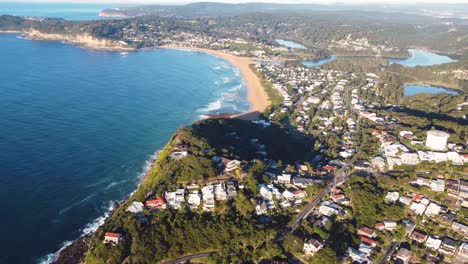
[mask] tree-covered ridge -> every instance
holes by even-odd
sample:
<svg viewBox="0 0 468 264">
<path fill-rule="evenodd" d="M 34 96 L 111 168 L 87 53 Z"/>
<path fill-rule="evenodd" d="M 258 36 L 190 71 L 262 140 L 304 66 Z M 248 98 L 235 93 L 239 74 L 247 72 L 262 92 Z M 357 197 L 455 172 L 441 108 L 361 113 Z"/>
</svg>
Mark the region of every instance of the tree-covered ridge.
<svg viewBox="0 0 468 264">
<path fill-rule="evenodd" d="M 431 66 L 427 66 L 405 67 L 396 63 L 389 66 L 387 70 L 398 74 L 404 83 L 411 84 L 423 84 L 446 87 L 464 91 L 466 94 L 468 91 L 468 59 L 461 58 L 461 61 Z"/>
<path fill-rule="evenodd" d="M 17 18 L 10 16 L 0 16 L 0 30 L 27 30 L 32 28 L 48 33 L 73 34 L 88 33 L 96 37 L 124 41 L 137 48 L 146 47 L 152 47 L 164 43 L 164 39 L 177 35 L 182 32 L 196 34 L 200 36 L 218 39 L 229 38 L 241 38 L 250 43 L 258 42 L 275 46 L 279 46 L 273 39 L 278 38 L 290 39 L 303 44 L 312 50 L 316 49 L 328 50 L 341 55 L 359 55 L 404 57 L 408 56 L 406 49 L 410 47 L 423 47 L 441 52 L 461 55 L 467 44 L 468 40 L 465 36 L 468 32 L 468 27 L 456 20 L 443 24 L 444 20 L 438 18 L 416 15 L 410 15 L 399 13 L 393 14 L 374 12 L 346 11 L 335 11 L 303 13 L 284 13 L 266 12 L 256 13 L 252 10 L 245 14 L 234 14 L 230 16 L 219 16 L 215 13 L 211 16 L 189 18 L 173 16 L 146 16 L 115 20 L 78 21 L 74 22 L 60 19 L 41 19 Z"/>
<path fill-rule="evenodd" d="M 264 145 L 265 149 L 274 160 L 288 162 L 304 159 L 303 155 L 313 146 L 309 139 L 290 135 L 282 129 L 274 125 L 264 128 L 246 121 L 234 119 L 210 119 L 197 122 L 189 127 L 180 127 L 159 155 L 152 169 L 147 175 L 134 195 L 118 207 L 110 218 L 92 237 L 86 259 L 86 263 L 119 263 L 125 260 L 131 263 L 152 263 L 200 252 L 216 252 L 212 257 L 213 263 L 250 263 L 285 255 L 285 251 L 274 240 L 290 219 L 290 215 L 279 212 L 266 218 L 255 215 L 255 197 L 258 193 L 258 183 L 263 181 L 265 166 L 259 160 L 262 156 L 258 154 L 252 143 L 253 138 Z M 202 187 L 205 182 L 214 181 L 219 172 L 212 162 L 212 157 L 217 155 L 230 159 L 238 159 L 244 164 L 243 169 L 247 173 L 237 180 L 245 183 L 245 188 L 234 200 L 219 202 L 213 212 L 191 211 L 187 206 L 177 211 L 171 209 L 158 213 L 145 208 L 143 215 L 137 215 L 126 212 L 126 208 L 134 201 L 144 201 L 150 197 L 162 195 L 167 191 L 192 183 L 199 183 Z M 109 231 L 124 234 L 124 243 L 114 247 L 103 244 L 104 233 Z M 186 146 L 190 154 L 185 158 L 174 160 L 170 155 L 174 148 L 181 145 Z"/>
</svg>

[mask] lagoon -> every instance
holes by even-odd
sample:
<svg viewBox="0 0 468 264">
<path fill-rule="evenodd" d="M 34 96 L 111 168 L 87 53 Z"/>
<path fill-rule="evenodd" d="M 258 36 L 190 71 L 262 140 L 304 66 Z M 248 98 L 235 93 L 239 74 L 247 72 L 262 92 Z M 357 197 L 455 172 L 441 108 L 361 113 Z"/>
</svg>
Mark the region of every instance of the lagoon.
<svg viewBox="0 0 468 264">
<path fill-rule="evenodd" d="M 307 48 L 303 45 L 292 41 L 280 39 L 275 39 L 275 41 L 281 45 L 294 49 L 305 49 Z"/>
<path fill-rule="evenodd" d="M 404 59 L 388 59 L 388 62 L 393 63 L 398 63 L 408 67 L 423 66 L 429 66 L 453 62 L 457 61 L 447 56 L 441 55 L 431 52 L 421 50 L 413 49 L 409 49 L 411 57 Z"/>
<path fill-rule="evenodd" d="M 451 95 L 456 95 L 460 94 L 459 92 L 441 87 L 430 86 L 414 85 L 406 85 L 405 84 L 404 89 L 405 96 L 412 96 L 418 94 L 425 94 L 423 93 L 434 94 L 445 93 Z"/>
</svg>

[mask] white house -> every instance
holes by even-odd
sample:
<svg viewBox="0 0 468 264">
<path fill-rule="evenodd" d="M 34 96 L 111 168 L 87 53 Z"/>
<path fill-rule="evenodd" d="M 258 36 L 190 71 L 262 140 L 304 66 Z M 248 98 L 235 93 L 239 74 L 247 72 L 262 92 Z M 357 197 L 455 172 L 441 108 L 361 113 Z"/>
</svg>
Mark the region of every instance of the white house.
<svg viewBox="0 0 468 264">
<path fill-rule="evenodd" d="M 282 174 L 277 176 L 277 180 L 279 184 L 287 184 L 291 183 L 291 174 L 282 173 Z"/>
<path fill-rule="evenodd" d="M 316 239 L 309 239 L 309 240 L 305 242 L 303 246 L 303 250 L 306 256 L 312 256 L 321 249 L 323 248 L 323 243 L 320 241 Z"/>
<path fill-rule="evenodd" d="M 214 189 L 215 196 L 216 200 L 222 201 L 227 200 L 227 194 L 226 189 L 224 184 L 220 183 L 220 184 L 213 185 Z"/>
<path fill-rule="evenodd" d="M 268 186 L 264 184 L 260 184 L 260 193 L 263 198 L 267 200 L 272 200 L 273 196 L 272 190 L 271 189 L 267 187 Z"/>
<path fill-rule="evenodd" d="M 190 192 L 188 199 L 188 204 L 190 208 L 194 209 L 198 208 L 201 202 L 201 198 L 198 190 L 197 190 Z"/>
<path fill-rule="evenodd" d="M 438 250 L 442 242 L 442 240 L 435 236 L 429 236 L 429 237 L 426 242 L 427 249 L 428 248 L 429 248 L 433 250 Z"/>
<path fill-rule="evenodd" d="M 396 228 L 397 224 L 397 222 L 390 220 L 384 220 L 383 223 L 384 223 L 385 229 L 390 230 L 394 230 Z"/>
<path fill-rule="evenodd" d="M 404 164 L 411 165 L 415 165 L 419 164 L 419 160 L 418 155 L 417 153 L 402 153 L 400 157 L 402 163 Z"/>
<path fill-rule="evenodd" d="M 417 203 L 413 202 L 410 206 L 410 210 L 412 210 L 413 211 L 415 215 L 419 216 L 423 214 L 426 209 L 426 205 L 425 205 L 421 203 Z"/>
<path fill-rule="evenodd" d="M 144 205 L 142 204 L 144 203 L 138 202 L 134 202 L 127 208 L 126 212 L 127 210 L 127 212 L 136 213 L 134 214 L 143 212 Z"/>
<path fill-rule="evenodd" d="M 436 180 L 432 180 L 430 186 L 431 190 L 435 191 L 436 192 L 444 192 L 445 188 L 445 180 L 443 179 L 434 179 Z"/>
<path fill-rule="evenodd" d="M 448 161 L 446 153 L 442 152 L 432 152 L 432 154 L 434 157 L 435 162 L 438 163 L 442 162 L 446 162 Z"/>
<path fill-rule="evenodd" d="M 287 189 L 284 191 L 283 191 L 282 195 L 285 200 L 289 200 L 290 201 L 294 199 L 294 193 L 291 191 Z"/>
<path fill-rule="evenodd" d="M 438 215 L 442 209 L 442 207 L 437 204 L 433 202 L 428 205 L 425 211 L 425 215 L 429 217 L 434 217 Z"/>
<path fill-rule="evenodd" d="M 426 146 L 427 147 L 434 150 L 445 150 L 447 142 L 448 139 L 450 135 L 447 133 L 442 131 L 436 130 L 429 130 L 431 131 L 427 131 Z"/>
<path fill-rule="evenodd" d="M 385 198 L 385 201 L 389 202 L 394 203 L 399 199 L 399 193 L 395 191 L 391 192 L 388 192 Z"/>
</svg>

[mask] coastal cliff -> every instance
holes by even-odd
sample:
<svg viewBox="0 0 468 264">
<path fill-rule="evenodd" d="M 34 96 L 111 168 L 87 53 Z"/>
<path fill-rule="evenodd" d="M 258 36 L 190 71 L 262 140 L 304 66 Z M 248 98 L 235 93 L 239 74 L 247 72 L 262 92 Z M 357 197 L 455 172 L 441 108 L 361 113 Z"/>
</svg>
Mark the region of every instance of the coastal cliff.
<svg viewBox="0 0 468 264">
<path fill-rule="evenodd" d="M 87 48 L 103 50 L 130 51 L 135 49 L 124 42 L 120 41 L 116 41 L 108 39 L 101 39 L 94 37 L 87 33 L 70 35 L 62 34 L 56 34 L 46 33 L 33 29 L 24 32 L 27 37 L 32 39 L 41 40 L 66 41 L 65 42 L 78 45 Z"/>
<path fill-rule="evenodd" d="M 100 12 L 99 11 L 99 16 L 102 17 L 119 18 L 126 18 L 129 16 L 125 15 L 124 11 L 116 9 L 105 9 Z"/>
</svg>

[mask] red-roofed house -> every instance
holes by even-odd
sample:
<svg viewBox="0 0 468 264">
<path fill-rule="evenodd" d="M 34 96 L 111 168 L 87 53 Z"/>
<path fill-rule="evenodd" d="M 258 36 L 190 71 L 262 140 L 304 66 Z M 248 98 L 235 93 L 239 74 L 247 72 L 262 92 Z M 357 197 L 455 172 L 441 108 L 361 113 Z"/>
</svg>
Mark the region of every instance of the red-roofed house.
<svg viewBox="0 0 468 264">
<path fill-rule="evenodd" d="M 373 247 L 374 247 L 378 246 L 378 242 L 377 241 L 364 236 L 360 236 L 359 239 L 360 237 L 361 242 L 365 243 Z"/>
<path fill-rule="evenodd" d="M 365 236 L 369 238 L 377 237 L 376 236 L 375 230 L 367 227 L 362 227 L 358 229 L 358 235 L 361 236 Z"/>
<path fill-rule="evenodd" d="M 385 227 L 384 223 L 376 223 L 375 226 L 376 229 L 381 231 L 385 229 Z"/>
<path fill-rule="evenodd" d="M 299 200 L 304 199 L 305 197 L 305 192 L 301 190 L 297 190 L 293 192 L 294 196 L 294 199 Z"/>
<path fill-rule="evenodd" d="M 156 199 L 152 200 L 150 200 L 146 201 L 146 206 L 153 209 L 166 209 L 166 202 L 164 198 L 162 197 L 156 197 Z"/>
<path fill-rule="evenodd" d="M 111 232 L 106 232 L 105 235 L 104 239 L 104 243 L 109 244 L 107 243 L 111 244 L 116 245 L 120 243 L 122 238 L 122 236 L 120 234 Z"/>
<path fill-rule="evenodd" d="M 321 168 L 329 173 L 333 171 L 334 169 L 334 167 L 330 165 L 325 165 L 327 166 L 324 166 Z"/>
<path fill-rule="evenodd" d="M 418 203 L 422 201 L 423 198 L 424 200 L 424 196 L 420 194 L 416 194 L 413 196 L 413 200 L 414 202 L 418 202 Z"/>
</svg>

